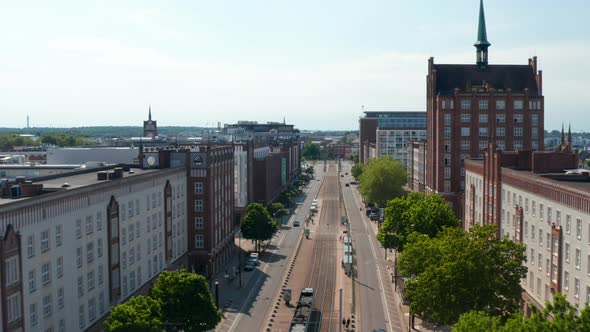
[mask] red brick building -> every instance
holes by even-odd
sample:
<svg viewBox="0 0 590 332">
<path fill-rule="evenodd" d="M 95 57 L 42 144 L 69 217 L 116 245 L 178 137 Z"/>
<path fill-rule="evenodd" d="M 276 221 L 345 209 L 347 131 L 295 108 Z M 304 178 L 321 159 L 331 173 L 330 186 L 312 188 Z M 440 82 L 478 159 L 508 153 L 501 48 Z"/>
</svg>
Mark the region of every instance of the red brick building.
<svg viewBox="0 0 590 332">
<path fill-rule="evenodd" d="M 434 58 L 428 59 L 427 90 L 427 157 L 425 173 L 426 192 L 442 194 L 458 215 L 462 215 L 461 208 L 461 197 L 464 190 L 464 159 L 481 156 L 493 137 L 499 148 L 507 150 L 543 150 L 544 100 L 542 93 L 542 72 L 537 70 L 537 57 L 530 58 L 527 65 L 488 65 L 488 48 L 491 44 L 487 40 L 484 12 L 482 0 L 480 7 L 478 32 L 476 44 L 476 64 L 434 64 Z"/>
</svg>

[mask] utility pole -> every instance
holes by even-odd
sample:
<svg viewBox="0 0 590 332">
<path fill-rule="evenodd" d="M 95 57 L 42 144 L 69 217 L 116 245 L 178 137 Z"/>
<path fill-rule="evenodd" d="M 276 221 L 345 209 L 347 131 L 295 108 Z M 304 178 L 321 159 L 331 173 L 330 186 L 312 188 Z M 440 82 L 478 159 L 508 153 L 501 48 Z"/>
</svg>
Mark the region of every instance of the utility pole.
<svg viewBox="0 0 590 332">
<path fill-rule="evenodd" d="M 343 316 L 342 309 L 342 298 L 343 290 L 341 287 L 339 290 L 339 321 L 338 319 L 339 325 L 338 323 L 339 328 L 339 332 L 342 332 L 342 325 L 339 323 L 343 321 L 342 316 Z"/>
</svg>

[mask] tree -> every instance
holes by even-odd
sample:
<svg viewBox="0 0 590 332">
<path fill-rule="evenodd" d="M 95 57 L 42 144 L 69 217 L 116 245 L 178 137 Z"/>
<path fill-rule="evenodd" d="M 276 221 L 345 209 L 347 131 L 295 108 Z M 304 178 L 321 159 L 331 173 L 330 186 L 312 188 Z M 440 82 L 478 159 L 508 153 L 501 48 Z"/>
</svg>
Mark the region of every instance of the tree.
<svg viewBox="0 0 590 332">
<path fill-rule="evenodd" d="M 352 176 L 356 179 L 359 179 L 365 169 L 365 165 L 357 162 L 352 168 L 351 171 Z"/>
<path fill-rule="evenodd" d="M 445 227 L 458 227 L 459 221 L 442 197 L 436 194 L 428 195 L 416 192 L 389 201 L 384 213 L 385 219 L 378 233 L 377 238 L 385 248 L 393 248 L 400 252 L 408 240 L 408 236 L 414 232 L 426 235 L 431 238 L 435 236 Z"/>
<path fill-rule="evenodd" d="M 241 230 L 243 238 L 254 240 L 256 244 L 257 251 L 259 251 L 259 241 L 270 240 L 275 232 L 278 230 L 278 226 L 275 220 L 271 216 L 269 212 L 262 204 L 256 203 L 248 204 L 246 215 L 245 215 L 241 225 Z"/>
<path fill-rule="evenodd" d="M 303 147 L 302 151 L 302 155 L 305 160 L 315 160 L 320 159 L 321 152 L 318 144 L 310 142 L 306 142 Z"/>
<path fill-rule="evenodd" d="M 162 308 L 162 316 L 166 324 L 172 326 L 176 326 L 187 331 L 206 331 L 214 328 L 221 321 L 221 313 L 215 305 L 206 280 L 203 276 L 182 269 L 174 271 L 163 271 L 159 276 L 150 294 L 156 300 L 160 301 Z"/>
<path fill-rule="evenodd" d="M 281 218 L 289 213 L 289 210 L 285 208 L 283 204 L 279 202 L 275 202 L 270 205 L 268 209 L 272 217 L 277 218 Z"/>
<path fill-rule="evenodd" d="M 363 197 L 366 202 L 373 202 L 377 204 L 381 207 L 385 206 L 386 202 L 391 199 L 401 196 L 404 192 L 402 186 L 406 183 L 407 178 L 404 166 L 398 161 L 394 160 L 390 157 L 379 157 L 381 158 L 371 159 L 365 169 L 360 176 L 361 185 L 360 190 Z"/>
<path fill-rule="evenodd" d="M 470 310 L 482 310 L 494 315 L 508 317 L 518 311 L 522 290 L 520 282 L 528 270 L 522 265 L 525 259 L 525 250 L 523 245 L 507 239 L 496 239 L 496 226 L 474 226 L 468 233 L 458 228 L 446 228 L 434 239 L 424 234 L 412 233 L 398 260 L 401 275 L 409 278 L 404 296 L 411 301 L 410 306 L 411 311 L 433 323 L 449 325 L 458 321 L 460 315 Z"/>
<path fill-rule="evenodd" d="M 142 296 L 132 297 L 129 301 L 120 304 L 113 308 L 108 318 L 104 324 L 107 331 L 112 332 L 158 332 L 163 331 L 162 316 L 161 306 L 159 302 L 149 297 Z"/>
<path fill-rule="evenodd" d="M 590 331 L 590 307 L 586 306 L 582 309 L 579 315 L 577 313 L 577 307 L 567 302 L 564 295 L 557 293 L 552 302 L 547 302 L 546 306 L 542 311 L 533 309 L 532 317 L 525 317 L 520 313 L 515 314 L 503 323 L 501 317 L 492 315 L 486 312 L 480 311 L 471 311 L 462 315 L 459 320 L 453 327 L 453 332 L 507 332 L 560 331 L 575 332 Z"/>
<path fill-rule="evenodd" d="M 351 158 L 354 164 L 355 162 L 355 164 L 359 163 L 359 154 L 357 153 L 353 153 Z"/>
</svg>

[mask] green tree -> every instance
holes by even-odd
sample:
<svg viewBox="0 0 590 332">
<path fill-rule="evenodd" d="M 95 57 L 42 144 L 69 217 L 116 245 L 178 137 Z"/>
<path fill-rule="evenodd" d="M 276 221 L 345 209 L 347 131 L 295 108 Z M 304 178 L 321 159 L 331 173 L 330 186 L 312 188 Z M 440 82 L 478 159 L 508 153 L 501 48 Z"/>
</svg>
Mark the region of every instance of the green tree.
<svg viewBox="0 0 590 332">
<path fill-rule="evenodd" d="M 357 162 L 352 168 L 351 171 L 352 176 L 356 179 L 359 179 L 365 169 L 365 165 Z"/>
<path fill-rule="evenodd" d="M 247 210 L 241 225 L 241 230 L 243 238 L 254 240 L 258 252 L 260 248 L 260 241 L 270 240 L 275 232 L 278 230 L 277 222 L 273 219 L 268 210 L 262 204 L 256 203 L 248 204 Z"/>
<path fill-rule="evenodd" d="M 107 331 L 112 332 L 159 332 L 163 330 L 161 306 L 159 302 L 149 297 L 142 296 L 132 297 L 129 301 L 120 304 L 113 308 L 108 318 L 104 324 Z"/>
<path fill-rule="evenodd" d="M 152 297 L 160 302 L 162 307 L 162 316 L 166 325 L 179 327 L 187 331 L 206 331 L 214 328 L 221 321 L 221 313 L 215 305 L 206 280 L 203 276 L 182 269 L 174 271 L 163 271 L 159 276 L 155 284 L 150 293 Z"/>
<path fill-rule="evenodd" d="M 524 246 L 507 239 L 496 239 L 496 226 L 474 226 L 468 233 L 453 227 L 444 229 L 436 238 L 429 238 L 428 235 L 415 233 L 411 235 L 399 258 L 399 267 L 402 276 L 410 278 L 404 296 L 411 301 L 410 306 L 412 312 L 434 323 L 448 325 L 456 323 L 461 315 L 471 310 L 482 310 L 498 316 L 507 317 L 518 311 L 522 290 L 520 282 L 527 272 L 527 268 L 521 264 L 526 260 Z"/>
<path fill-rule="evenodd" d="M 381 157 L 379 158 L 371 159 L 360 176 L 361 185 L 360 190 L 363 197 L 366 202 L 373 202 L 382 208 L 386 204 L 388 200 L 401 196 L 404 192 L 402 186 L 407 182 L 407 177 L 404 166 L 400 162 L 389 157 Z"/>
<path fill-rule="evenodd" d="M 354 164 L 355 162 L 355 164 L 359 163 L 359 154 L 357 153 L 353 153 L 351 158 Z"/>
<path fill-rule="evenodd" d="M 321 154 L 320 147 L 318 144 L 310 142 L 305 142 L 302 151 L 302 155 L 305 160 L 316 160 L 320 159 Z"/>
<path fill-rule="evenodd" d="M 552 302 L 548 302 L 542 311 L 534 309 L 531 317 L 525 317 L 520 313 L 516 313 L 503 323 L 501 317 L 492 315 L 486 312 L 480 311 L 471 311 L 462 315 L 459 320 L 453 327 L 453 332 L 534 332 L 538 331 L 575 332 L 590 331 L 590 307 L 585 306 L 578 315 L 577 307 L 567 302 L 564 295 L 557 293 Z"/>
<path fill-rule="evenodd" d="M 270 205 L 268 209 L 271 216 L 277 219 L 285 216 L 288 215 L 289 211 L 283 204 L 279 202 L 275 202 Z"/>
<path fill-rule="evenodd" d="M 435 236 L 445 227 L 458 227 L 459 221 L 442 197 L 436 194 L 428 195 L 415 192 L 389 201 L 384 211 L 385 219 L 378 232 L 377 238 L 385 248 L 392 248 L 401 251 L 408 240 L 408 236 L 414 232 L 426 235 L 431 238 Z"/>
</svg>

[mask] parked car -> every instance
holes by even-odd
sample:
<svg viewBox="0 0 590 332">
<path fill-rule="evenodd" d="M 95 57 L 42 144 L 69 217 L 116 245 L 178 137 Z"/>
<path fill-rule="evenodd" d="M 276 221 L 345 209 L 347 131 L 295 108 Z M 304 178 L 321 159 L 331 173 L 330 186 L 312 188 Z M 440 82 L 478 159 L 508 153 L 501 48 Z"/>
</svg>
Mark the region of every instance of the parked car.
<svg viewBox="0 0 590 332">
<path fill-rule="evenodd" d="M 293 222 L 293 227 L 300 227 L 300 221 L 296 220 Z"/>
<path fill-rule="evenodd" d="M 370 220 L 375 221 L 379 220 L 379 215 L 378 213 L 373 211 L 369 215 Z"/>
<path fill-rule="evenodd" d="M 255 252 L 252 253 L 251 252 L 249 258 L 248 256 L 248 261 L 253 263 L 254 265 L 258 265 L 259 263 L 259 254 Z"/>
<path fill-rule="evenodd" d="M 244 266 L 244 271 L 250 271 L 254 270 L 255 266 L 253 262 L 249 260 Z"/>
</svg>

